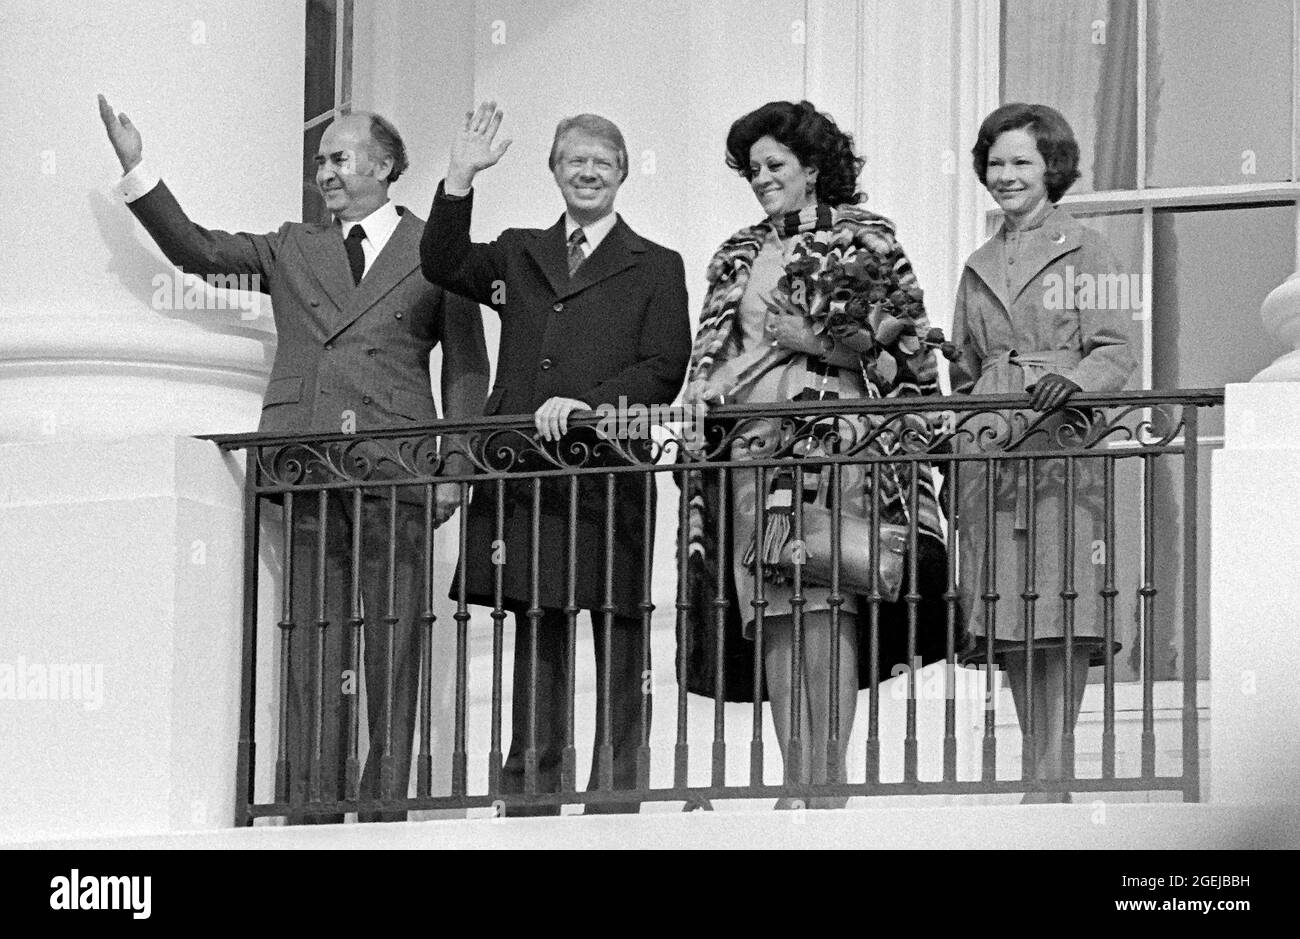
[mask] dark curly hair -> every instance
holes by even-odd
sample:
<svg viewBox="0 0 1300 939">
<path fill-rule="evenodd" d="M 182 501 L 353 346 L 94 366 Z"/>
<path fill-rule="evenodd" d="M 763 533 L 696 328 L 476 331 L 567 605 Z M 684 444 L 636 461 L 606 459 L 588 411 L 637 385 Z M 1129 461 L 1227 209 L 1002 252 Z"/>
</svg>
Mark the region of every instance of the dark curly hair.
<svg viewBox="0 0 1300 939">
<path fill-rule="evenodd" d="M 989 151 L 999 136 L 1008 131 L 1026 128 L 1036 141 L 1037 148 L 1046 165 L 1044 180 L 1049 200 L 1055 204 L 1080 176 L 1079 170 L 1080 150 L 1071 126 L 1059 111 L 1047 105 L 1016 102 L 1001 106 L 986 117 L 980 127 L 972 153 L 974 171 L 981 184 L 987 188 L 987 164 Z"/>
<path fill-rule="evenodd" d="M 768 135 L 792 151 L 803 166 L 813 166 L 818 172 L 814 188 L 819 202 L 828 205 L 852 204 L 865 201 L 866 195 L 857 189 L 857 178 L 866 160 L 854 154 L 852 135 L 839 129 L 831 117 L 818 111 L 807 100 L 797 103 L 782 101 L 770 102 L 736 120 L 729 130 L 726 142 L 726 164 L 746 179 L 750 180 L 750 151 L 755 142 Z"/>
</svg>

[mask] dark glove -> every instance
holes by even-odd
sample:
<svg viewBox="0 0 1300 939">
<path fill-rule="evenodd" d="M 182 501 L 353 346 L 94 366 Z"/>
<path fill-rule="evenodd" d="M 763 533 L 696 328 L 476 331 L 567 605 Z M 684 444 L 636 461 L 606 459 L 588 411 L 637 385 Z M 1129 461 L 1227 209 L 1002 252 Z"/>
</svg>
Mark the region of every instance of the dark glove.
<svg viewBox="0 0 1300 939">
<path fill-rule="evenodd" d="M 1052 373 L 1045 375 L 1034 384 L 1031 394 L 1031 407 L 1037 411 L 1046 411 L 1058 408 L 1065 404 L 1070 397 L 1082 389 L 1078 384 L 1061 375 Z"/>
</svg>

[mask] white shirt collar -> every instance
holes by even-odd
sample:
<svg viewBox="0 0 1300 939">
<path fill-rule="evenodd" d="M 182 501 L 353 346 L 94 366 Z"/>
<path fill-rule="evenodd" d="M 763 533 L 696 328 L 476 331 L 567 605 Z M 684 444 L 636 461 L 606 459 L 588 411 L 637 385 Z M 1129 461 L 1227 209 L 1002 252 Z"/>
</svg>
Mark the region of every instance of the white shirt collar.
<svg viewBox="0 0 1300 939">
<path fill-rule="evenodd" d="M 341 234 L 345 239 L 354 226 L 359 224 L 363 226 L 367 242 L 371 242 L 376 254 L 381 252 L 400 222 L 400 216 L 392 200 L 386 202 L 367 216 L 358 220 L 345 221 L 341 223 Z"/>
<path fill-rule="evenodd" d="M 595 222 L 585 225 L 580 225 L 566 210 L 565 217 L 566 241 L 579 226 L 583 229 L 586 239 L 583 247 L 587 256 L 591 255 L 616 224 L 618 219 L 617 213 L 613 211 Z"/>
</svg>

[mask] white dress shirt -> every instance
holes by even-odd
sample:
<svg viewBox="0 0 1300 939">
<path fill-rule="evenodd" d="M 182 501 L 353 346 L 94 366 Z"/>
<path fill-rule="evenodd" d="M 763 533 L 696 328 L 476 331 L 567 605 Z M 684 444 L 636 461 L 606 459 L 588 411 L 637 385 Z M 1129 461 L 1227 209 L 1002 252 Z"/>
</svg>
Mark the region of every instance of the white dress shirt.
<svg viewBox="0 0 1300 939">
<path fill-rule="evenodd" d="M 392 202 L 388 201 L 364 218 L 341 223 L 341 234 L 345 239 L 355 225 L 362 225 L 365 235 L 361 242 L 365 261 L 364 273 L 368 273 L 377 257 L 389 240 L 400 221 L 400 216 Z"/>
</svg>

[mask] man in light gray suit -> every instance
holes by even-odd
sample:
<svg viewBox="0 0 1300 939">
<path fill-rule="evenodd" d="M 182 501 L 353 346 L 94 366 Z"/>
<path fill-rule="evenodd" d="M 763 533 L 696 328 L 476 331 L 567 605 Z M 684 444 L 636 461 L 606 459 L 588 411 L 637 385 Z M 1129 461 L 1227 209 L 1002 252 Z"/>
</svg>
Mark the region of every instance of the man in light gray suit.
<svg viewBox="0 0 1300 939">
<path fill-rule="evenodd" d="M 272 297 L 278 344 L 258 430 L 269 433 L 335 433 L 436 420 L 428 357 L 439 341 L 443 345 L 442 396 L 449 419 L 481 416 L 490 372 L 478 305 L 427 283 L 421 275 L 419 249 L 424 221 L 388 200 L 389 187 L 409 165 L 397 129 L 378 115 L 358 112 L 335 120 L 323 134 L 317 157 L 316 183 L 337 224 L 285 223 L 268 235 L 207 230 L 189 220 L 168 188 L 142 162 L 142 135 L 100 95 L 100 115 L 125 173 L 118 190 L 169 260 L 188 273 L 206 276 L 253 275 L 258 289 Z M 325 517 L 326 596 L 323 610 L 316 596 L 317 554 L 321 533 L 315 496 L 298 498 L 294 512 L 292 668 L 288 677 L 286 768 L 277 778 L 276 801 L 334 803 L 356 787 L 358 766 L 346 767 L 350 706 L 356 707 L 356 676 L 345 671 L 359 650 L 349 648 L 353 526 L 350 498 L 334 490 Z M 370 748 L 358 785 L 361 800 L 403 798 L 407 794 L 419 671 L 418 617 L 423 607 L 423 487 L 413 487 L 398 504 L 392 647 L 388 647 L 388 503 L 382 496 L 362 501 L 360 575 Z M 436 485 L 435 522 L 447 521 L 458 505 L 458 485 Z M 320 728 L 315 726 L 318 628 L 325 638 Z M 293 821 L 340 821 L 341 814 L 289 813 Z M 463 453 L 446 456 L 447 472 L 460 474 L 469 468 Z M 404 811 L 362 812 L 362 819 L 397 820 Z"/>
</svg>

